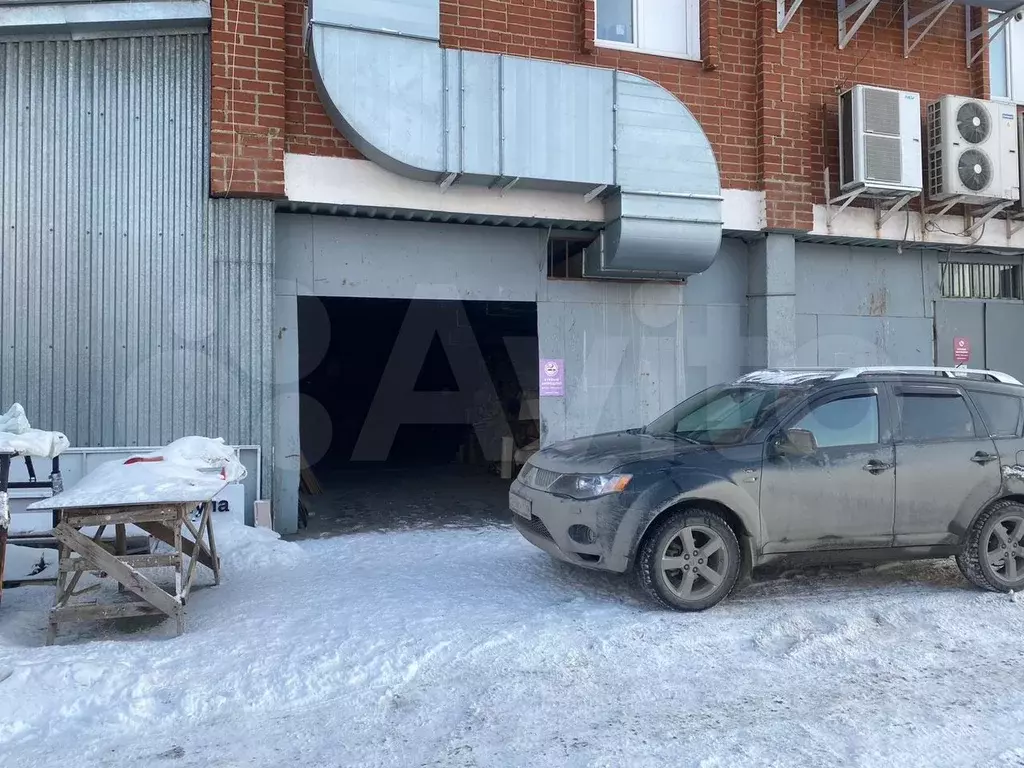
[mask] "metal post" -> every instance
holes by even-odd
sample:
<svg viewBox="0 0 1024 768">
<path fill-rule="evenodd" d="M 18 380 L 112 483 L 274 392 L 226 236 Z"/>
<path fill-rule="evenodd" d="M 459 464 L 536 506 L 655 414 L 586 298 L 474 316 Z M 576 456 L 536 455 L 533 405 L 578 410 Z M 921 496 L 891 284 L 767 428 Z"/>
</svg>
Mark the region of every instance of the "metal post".
<svg viewBox="0 0 1024 768">
<path fill-rule="evenodd" d="M 10 524 L 10 513 L 8 495 L 8 486 L 11 454 L 0 453 L 0 601 L 2 601 L 4 567 L 9 524 Z"/>
</svg>

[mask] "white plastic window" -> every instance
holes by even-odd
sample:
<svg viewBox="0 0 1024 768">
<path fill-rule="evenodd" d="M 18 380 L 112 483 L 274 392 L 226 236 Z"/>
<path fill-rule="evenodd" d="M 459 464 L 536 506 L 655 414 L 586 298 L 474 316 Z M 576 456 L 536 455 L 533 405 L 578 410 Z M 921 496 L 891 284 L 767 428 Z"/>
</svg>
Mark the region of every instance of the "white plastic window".
<svg viewBox="0 0 1024 768">
<path fill-rule="evenodd" d="M 1024 104 L 1024 22 L 1014 19 L 1002 30 L 992 37 L 989 53 L 989 72 L 991 93 L 993 99 Z M 995 18 L 995 14 L 990 14 L 990 18 Z"/>
<path fill-rule="evenodd" d="M 596 38 L 599 45 L 635 50 L 656 55 L 695 59 L 699 58 L 699 0 L 596 0 Z"/>
</svg>

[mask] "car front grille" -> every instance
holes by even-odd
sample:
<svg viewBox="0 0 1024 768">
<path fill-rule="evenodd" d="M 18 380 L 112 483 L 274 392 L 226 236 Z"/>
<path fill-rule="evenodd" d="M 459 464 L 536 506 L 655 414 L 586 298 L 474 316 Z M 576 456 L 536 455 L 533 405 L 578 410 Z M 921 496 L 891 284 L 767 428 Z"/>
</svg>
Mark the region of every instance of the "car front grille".
<svg viewBox="0 0 1024 768">
<path fill-rule="evenodd" d="M 517 515 L 514 515 L 514 522 L 517 527 L 523 529 L 530 531 L 549 540 L 554 540 L 544 523 L 538 517 L 534 516 L 528 521 Z"/>
</svg>

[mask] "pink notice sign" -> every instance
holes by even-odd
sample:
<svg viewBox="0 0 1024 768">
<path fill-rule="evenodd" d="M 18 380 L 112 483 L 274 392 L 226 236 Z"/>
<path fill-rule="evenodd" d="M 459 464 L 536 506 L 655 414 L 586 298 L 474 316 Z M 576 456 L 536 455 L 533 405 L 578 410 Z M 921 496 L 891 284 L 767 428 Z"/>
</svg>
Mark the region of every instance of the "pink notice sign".
<svg viewBox="0 0 1024 768">
<path fill-rule="evenodd" d="M 564 397 L 565 386 L 563 359 L 541 359 L 540 364 L 540 389 L 539 393 L 541 397 Z"/>
<path fill-rule="evenodd" d="M 970 340 L 965 337 L 955 337 L 953 343 L 953 355 L 955 363 L 960 364 L 969 362 L 971 357 L 971 351 Z"/>
</svg>

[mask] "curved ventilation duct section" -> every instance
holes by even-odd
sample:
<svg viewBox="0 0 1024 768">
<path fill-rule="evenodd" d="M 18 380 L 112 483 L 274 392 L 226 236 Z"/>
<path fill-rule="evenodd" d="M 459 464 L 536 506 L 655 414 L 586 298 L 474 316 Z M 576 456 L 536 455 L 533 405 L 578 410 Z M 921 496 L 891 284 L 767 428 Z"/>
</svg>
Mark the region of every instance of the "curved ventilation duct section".
<svg viewBox="0 0 1024 768">
<path fill-rule="evenodd" d="M 607 226 L 585 255 L 585 276 L 676 280 L 708 269 L 718 252 L 722 231 L 722 204 L 718 168 L 710 143 L 689 110 L 671 93 L 645 78 L 615 70 L 441 48 L 439 42 L 439 0 L 310 0 L 310 60 L 322 99 L 337 127 L 367 158 L 398 174 L 441 184 L 462 183 L 505 187 L 516 185 L 604 196 Z"/>
</svg>

